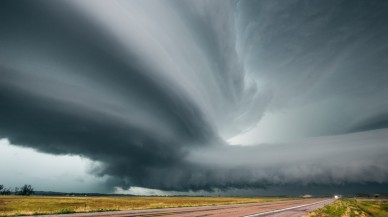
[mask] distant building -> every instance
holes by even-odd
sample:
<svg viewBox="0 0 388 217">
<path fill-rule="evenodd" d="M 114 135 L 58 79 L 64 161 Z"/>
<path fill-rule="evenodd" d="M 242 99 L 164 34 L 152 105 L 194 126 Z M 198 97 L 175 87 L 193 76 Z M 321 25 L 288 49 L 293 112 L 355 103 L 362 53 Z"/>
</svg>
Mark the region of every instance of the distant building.
<svg viewBox="0 0 388 217">
<path fill-rule="evenodd" d="M 305 194 L 305 195 L 300 196 L 304 198 L 309 198 L 313 197 L 313 196 L 309 194 Z"/>
</svg>

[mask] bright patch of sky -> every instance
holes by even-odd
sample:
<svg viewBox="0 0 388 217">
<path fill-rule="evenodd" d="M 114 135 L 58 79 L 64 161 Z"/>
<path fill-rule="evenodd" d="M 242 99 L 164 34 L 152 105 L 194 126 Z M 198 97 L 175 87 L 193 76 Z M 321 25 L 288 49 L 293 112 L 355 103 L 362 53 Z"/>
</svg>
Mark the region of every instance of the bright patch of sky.
<svg viewBox="0 0 388 217">
<path fill-rule="evenodd" d="M 38 152 L 30 148 L 25 148 L 11 145 L 8 139 L 4 138 L 0 140 L 0 183 L 9 188 L 19 187 L 25 184 L 31 184 L 35 190 L 73 192 L 104 192 L 103 185 L 105 178 L 96 177 L 86 172 L 96 163 L 84 158 L 77 156 L 63 155 L 57 156 Z"/>
</svg>

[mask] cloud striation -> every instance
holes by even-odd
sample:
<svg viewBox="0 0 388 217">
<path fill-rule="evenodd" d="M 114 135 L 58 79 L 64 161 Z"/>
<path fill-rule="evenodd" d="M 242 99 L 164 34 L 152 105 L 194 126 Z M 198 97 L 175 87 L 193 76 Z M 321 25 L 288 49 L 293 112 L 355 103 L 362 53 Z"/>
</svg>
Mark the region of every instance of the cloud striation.
<svg viewBox="0 0 388 217">
<path fill-rule="evenodd" d="M 126 188 L 134 186 L 177 191 L 261 187 L 277 185 L 327 185 L 388 182 L 388 145 L 387 113 L 388 79 L 388 30 L 385 26 L 387 3 L 364 1 L 291 1 L 285 4 L 279 1 L 71 1 L 55 2 L 38 0 L 32 2 L 1 1 L 0 11 L 0 137 L 9 139 L 12 144 L 34 148 L 39 151 L 58 155 L 67 154 L 79 155 L 103 163 L 90 172 L 100 176 L 109 176 L 108 186 Z M 312 138 L 278 144 L 260 144 L 252 146 L 230 146 L 226 140 L 253 129 L 265 114 L 286 111 L 291 108 L 303 110 L 294 119 L 320 123 L 318 128 L 299 126 Z M 288 124 L 298 126 L 297 122 Z"/>
</svg>

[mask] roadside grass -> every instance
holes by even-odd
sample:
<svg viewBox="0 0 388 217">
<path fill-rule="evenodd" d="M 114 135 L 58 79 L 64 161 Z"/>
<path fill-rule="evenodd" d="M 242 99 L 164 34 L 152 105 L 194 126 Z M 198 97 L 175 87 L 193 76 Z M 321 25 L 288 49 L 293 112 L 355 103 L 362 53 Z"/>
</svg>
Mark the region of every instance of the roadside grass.
<svg viewBox="0 0 388 217">
<path fill-rule="evenodd" d="M 305 216 L 306 217 L 388 217 L 388 199 L 353 199 L 347 198 L 349 199 L 340 199 L 320 209 L 314 211 Z"/>
<path fill-rule="evenodd" d="M 262 202 L 269 202 L 296 199 L 296 198 L 257 197 L 248 198 L 238 197 L 155 197 L 77 197 L 37 196 L 0 196 L 0 217 L 10 216 L 33 215 L 56 214 L 62 214 L 84 212 L 99 212 L 124 210 L 147 209 L 172 208 L 177 207 L 211 206 L 216 205 L 238 204 Z"/>
<path fill-rule="evenodd" d="M 367 213 L 371 216 L 382 217 L 387 217 L 388 215 L 388 199 L 357 199 L 357 202 L 359 206 L 363 211 Z"/>
</svg>

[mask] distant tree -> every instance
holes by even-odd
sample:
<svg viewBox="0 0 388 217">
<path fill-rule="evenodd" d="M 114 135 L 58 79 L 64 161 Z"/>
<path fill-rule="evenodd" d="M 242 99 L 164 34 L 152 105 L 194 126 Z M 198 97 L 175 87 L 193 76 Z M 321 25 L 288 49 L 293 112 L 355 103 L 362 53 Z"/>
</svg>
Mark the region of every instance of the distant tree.
<svg viewBox="0 0 388 217">
<path fill-rule="evenodd" d="M 34 190 L 31 185 L 28 185 L 26 184 L 19 189 L 21 190 L 18 190 L 18 194 L 21 195 L 26 195 L 28 196 L 34 193 Z"/>
<path fill-rule="evenodd" d="M 0 191 L 0 195 L 10 195 L 11 194 L 11 190 L 9 188 L 5 188 Z"/>
<path fill-rule="evenodd" d="M 14 192 L 15 195 L 19 195 L 20 193 L 19 188 L 17 187 L 15 187 Z"/>
<path fill-rule="evenodd" d="M 11 194 L 11 190 L 9 188 L 5 188 L 4 185 L 0 185 L 0 195 L 10 195 Z"/>
</svg>

